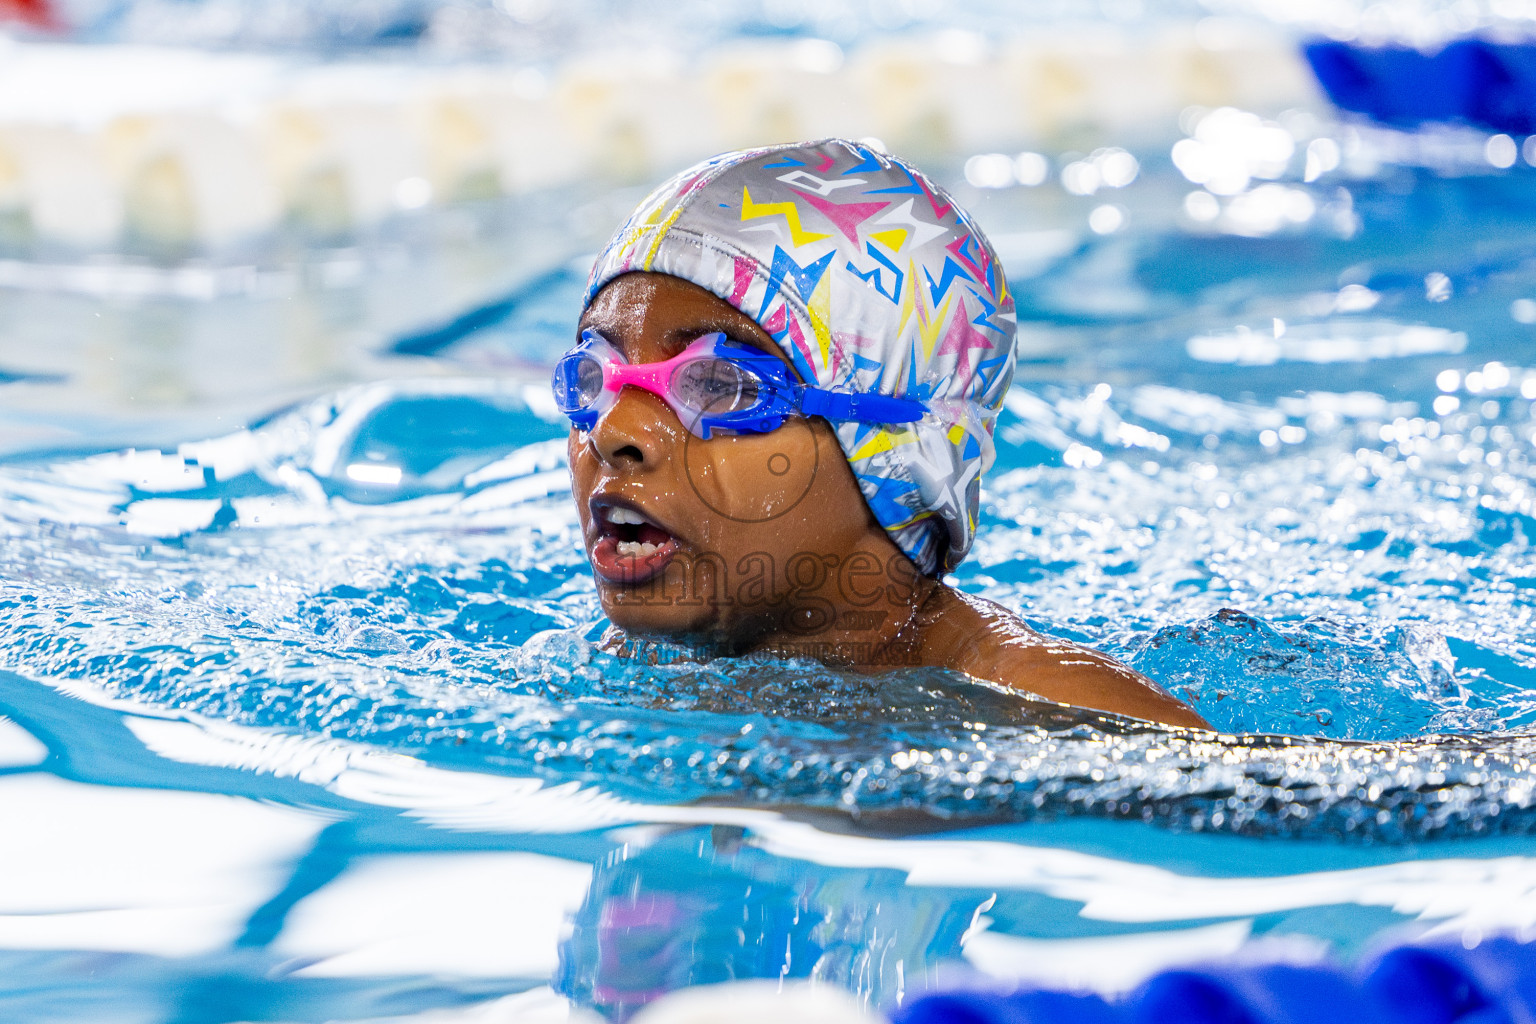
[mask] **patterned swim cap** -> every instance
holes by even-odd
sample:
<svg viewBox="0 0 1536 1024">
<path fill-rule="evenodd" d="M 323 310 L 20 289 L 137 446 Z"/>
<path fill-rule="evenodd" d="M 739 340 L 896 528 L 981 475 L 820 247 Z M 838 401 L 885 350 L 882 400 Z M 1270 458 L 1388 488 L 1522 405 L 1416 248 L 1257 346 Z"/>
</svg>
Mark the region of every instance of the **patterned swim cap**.
<svg viewBox="0 0 1536 1024">
<path fill-rule="evenodd" d="M 930 576 L 952 568 L 969 552 L 976 528 L 981 476 L 994 460 L 992 429 L 1015 368 L 1015 310 L 999 261 L 984 235 L 946 193 L 914 168 L 886 154 L 844 139 L 721 154 L 674 176 L 646 198 L 596 259 L 584 301 L 587 305 L 610 280 L 630 271 L 669 274 L 701 286 L 754 319 L 773 338 L 804 381 L 828 389 L 897 395 L 927 401 L 931 413 L 917 423 L 885 426 L 845 421 L 832 424 L 869 507 L 900 549 Z"/>
</svg>

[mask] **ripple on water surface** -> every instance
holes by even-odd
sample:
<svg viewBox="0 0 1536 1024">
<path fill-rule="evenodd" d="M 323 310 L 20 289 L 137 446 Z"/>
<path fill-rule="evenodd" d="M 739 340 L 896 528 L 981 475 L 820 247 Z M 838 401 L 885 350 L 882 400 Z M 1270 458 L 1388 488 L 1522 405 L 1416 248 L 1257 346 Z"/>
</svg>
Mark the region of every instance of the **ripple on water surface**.
<svg viewBox="0 0 1536 1024">
<path fill-rule="evenodd" d="M 1531 775 L 1532 651 L 1526 637 L 1530 467 L 1519 450 L 1468 461 L 1476 432 L 1529 430 L 1529 401 L 1442 421 L 1394 416 L 1381 400 L 1319 418 L 1325 395 L 1263 427 L 1211 397 L 1203 423 L 1165 395 L 1054 386 L 1017 392 L 999 427 L 1000 453 L 980 545 L 957 581 L 1021 609 L 1041 626 L 1109 649 L 1194 702 L 1227 735 L 1170 732 L 1112 716 L 1018 703 L 984 684 L 935 669 L 853 677 L 809 663 L 737 661 L 652 666 L 603 654 L 589 642 L 601 620 L 566 483 L 559 426 L 538 417 L 525 385 L 441 382 L 361 388 L 285 413 L 251 430 L 165 454 L 132 452 L 3 468 L 5 558 L 24 570 L 0 583 L 2 667 L 140 702 L 258 727 L 365 742 L 445 765 L 587 783 L 648 801 L 733 800 L 849 811 L 870 820 L 911 811 L 975 821 L 1087 814 L 1140 819 L 1182 829 L 1378 839 L 1536 831 Z M 1292 425 L 1310 422 L 1305 438 L 1279 445 L 1253 434 Z M 424 436 L 433 423 L 452 424 L 452 445 Z M 547 437 L 507 450 L 506 437 Z"/>
</svg>

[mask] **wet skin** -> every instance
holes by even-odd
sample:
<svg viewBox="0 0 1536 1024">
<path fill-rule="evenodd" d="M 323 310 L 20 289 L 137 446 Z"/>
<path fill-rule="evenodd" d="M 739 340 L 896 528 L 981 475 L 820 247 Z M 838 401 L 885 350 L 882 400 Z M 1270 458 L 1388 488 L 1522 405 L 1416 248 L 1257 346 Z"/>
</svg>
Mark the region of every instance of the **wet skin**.
<svg viewBox="0 0 1536 1024">
<path fill-rule="evenodd" d="M 861 671 L 885 671 L 900 664 L 956 669 L 1026 694 L 1173 725 L 1207 727 L 1199 715 L 1146 678 L 1098 651 L 1040 635 L 1005 608 L 918 573 L 871 514 L 830 425 L 819 417 L 795 417 L 769 433 L 694 437 L 658 395 L 627 386 L 589 432 L 572 428 L 568 444 L 576 504 L 602 607 L 615 628 L 604 642 L 616 650 L 628 635 L 675 643 L 710 655 L 759 653 L 809 656 Z M 599 331 L 631 364 L 666 360 L 703 334 L 716 331 L 782 358 L 775 344 L 755 321 L 704 289 L 675 277 L 632 272 L 610 282 L 586 309 L 579 328 Z"/>
</svg>

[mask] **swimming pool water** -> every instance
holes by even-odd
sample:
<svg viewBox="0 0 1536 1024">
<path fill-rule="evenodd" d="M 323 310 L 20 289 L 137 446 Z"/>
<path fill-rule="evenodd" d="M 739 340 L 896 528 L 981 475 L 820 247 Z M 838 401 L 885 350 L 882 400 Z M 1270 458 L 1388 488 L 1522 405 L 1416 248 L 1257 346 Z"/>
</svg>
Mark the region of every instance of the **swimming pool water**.
<svg viewBox="0 0 1536 1024">
<path fill-rule="evenodd" d="M 203 902 L 226 908 L 201 922 L 184 923 L 180 943 L 107 941 L 69 918 L 101 905 L 9 897 L 0 925 L 11 1019 L 367 1019 L 524 993 L 622 1014 L 668 989 L 728 977 L 808 977 L 849 985 L 875 1006 L 964 968 L 1012 978 L 1104 961 L 1094 978 L 1258 941 L 1298 958 L 1327 944 L 1351 954 L 1396 927 L 1533 928 L 1536 647 L 1532 645 L 1533 444 L 1536 444 L 1536 261 L 1531 173 L 1384 161 L 1371 171 L 1292 183 L 1312 217 L 1253 237 L 1215 230 L 1183 213 L 1189 185 L 1157 154 L 1143 154 L 1143 177 L 1117 197 L 1125 227 L 1101 236 L 1083 224 L 1096 202 L 1045 190 L 959 190 L 991 232 L 1013 274 L 1021 326 L 1020 372 L 999 423 L 982 528 L 955 584 L 1015 608 L 1041 629 L 1104 648 L 1188 698 L 1222 734 L 1171 734 L 1139 723 L 1051 706 L 1023 709 L 991 688 L 938 670 L 855 678 L 803 662 L 650 666 L 599 653 L 590 642 L 602 627 L 564 472 L 564 425 L 554 415 L 541 369 L 565 344 L 582 285 L 579 252 L 552 253 L 548 267 L 488 312 L 437 330 L 432 323 L 393 343 L 421 372 L 300 400 L 252 423 L 160 448 L 14 454 L 0 466 L 0 778 L 30 828 L 52 815 L 80 821 L 107 865 L 175 862 L 194 829 L 151 824 L 230 812 L 232 840 L 268 836 L 243 859 L 202 851 L 198 864 L 226 864 Z M 188 800 L 111 829 L 97 790 Z M 134 905 L 174 935 L 164 895 Z"/>
</svg>

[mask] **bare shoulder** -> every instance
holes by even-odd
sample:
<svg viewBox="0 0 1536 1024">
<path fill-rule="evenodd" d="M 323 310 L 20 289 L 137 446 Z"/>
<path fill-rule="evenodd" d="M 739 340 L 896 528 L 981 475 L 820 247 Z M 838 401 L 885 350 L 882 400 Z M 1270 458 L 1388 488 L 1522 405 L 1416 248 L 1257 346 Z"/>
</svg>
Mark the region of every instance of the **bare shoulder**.
<svg viewBox="0 0 1536 1024">
<path fill-rule="evenodd" d="M 1179 726 L 1209 727 L 1193 709 L 1144 676 L 1102 652 L 1034 631 L 1013 612 L 991 601 L 942 586 L 923 622 L 922 645 L 924 661 L 963 671 L 974 676 L 1052 700 Z"/>
</svg>

